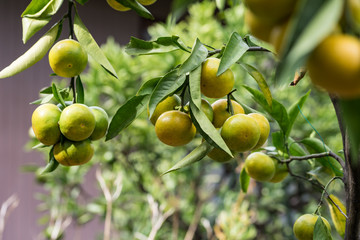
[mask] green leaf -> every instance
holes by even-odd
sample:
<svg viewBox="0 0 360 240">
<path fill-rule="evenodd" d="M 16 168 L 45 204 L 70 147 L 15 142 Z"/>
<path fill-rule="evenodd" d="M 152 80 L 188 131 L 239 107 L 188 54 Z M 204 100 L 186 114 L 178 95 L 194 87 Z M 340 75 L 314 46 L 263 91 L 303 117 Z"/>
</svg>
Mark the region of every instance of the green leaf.
<svg viewBox="0 0 360 240">
<path fill-rule="evenodd" d="M 299 143 L 295 142 L 292 138 L 286 137 L 282 131 L 272 132 L 272 142 L 274 146 L 277 150 L 281 151 L 283 156 L 286 158 L 289 158 L 287 149 L 285 145 L 285 141 L 287 143 L 289 152 L 291 156 L 304 156 L 309 154 L 301 147 Z"/>
<path fill-rule="evenodd" d="M 83 85 L 81 79 L 79 75 L 76 79 L 76 101 L 77 103 L 81 103 L 84 104 L 85 100 L 85 97 Z"/>
<path fill-rule="evenodd" d="M 221 58 L 221 60 L 217 74 L 217 76 L 221 75 L 223 73 L 241 58 L 246 52 L 249 48 L 249 47 L 242 38 L 237 32 L 234 32 L 231 36 L 227 44 L 226 45 L 224 52 Z"/>
<path fill-rule="evenodd" d="M 152 94 L 156 86 L 159 82 L 161 79 L 161 77 L 157 77 L 149 80 L 142 85 L 138 91 L 136 95 L 145 95 Z"/>
<path fill-rule="evenodd" d="M 22 39 L 24 44 L 37 32 L 43 28 L 51 19 L 51 17 L 45 18 L 31 18 L 23 17 L 22 20 L 22 30 L 23 28 Z"/>
<path fill-rule="evenodd" d="M 266 81 L 263 75 L 254 67 L 245 63 L 241 63 L 240 65 L 254 78 L 263 94 L 269 107 L 271 108 L 272 106 L 272 96 L 270 90 Z"/>
<path fill-rule="evenodd" d="M 108 72 L 115 77 L 118 78 L 116 72 L 113 67 L 100 48 L 81 20 L 77 12 L 76 13 L 74 19 L 74 32 L 78 40 L 81 45 L 90 56 L 96 61 Z"/>
<path fill-rule="evenodd" d="M 269 52 L 273 52 L 273 46 L 270 44 L 266 42 L 260 40 L 251 35 L 245 35 L 244 40 L 247 44 L 248 46 L 255 47 L 261 47 L 265 49 L 269 50 Z"/>
<path fill-rule="evenodd" d="M 190 71 L 189 79 L 190 95 L 193 102 L 198 109 L 201 109 L 201 93 L 200 86 L 201 74 L 201 70 L 202 66 L 200 64 L 200 66 L 191 72 Z"/>
<path fill-rule="evenodd" d="M 305 95 L 301 97 L 298 101 L 291 106 L 288 112 L 289 120 L 289 125 L 288 130 L 286 133 L 287 136 L 289 136 L 294 123 L 297 117 L 300 110 L 304 104 L 310 94 L 311 90 L 309 90 Z"/>
<path fill-rule="evenodd" d="M 52 172 L 57 169 L 58 165 L 59 167 L 59 162 L 57 162 L 54 156 L 53 151 L 53 147 L 50 151 L 49 156 L 49 161 L 45 168 L 41 171 L 40 175 L 41 175 Z"/>
<path fill-rule="evenodd" d="M 40 17 L 47 8 L 54 0 L 32 0 L 30 3 L 21 15 L 21 17 L 27 16 L 28 17 Z"/>
<path fill-rule="evenodd" d="M 184 84 L 186 78 L 185 75 L 178 76 L 177 73 L 177 69 L 175 69 L 168 73 L 164 76 L 162 78 L 159 82 L 151 95 L 149 102 L 149 113 L 151 117 L 155 109 L 159 102 L 160 102 L 168 96 L 174 93 L 178 88 Z"/>
<path fill-rule="evenodd" d="M 62 97 L 62 96 L 56 86 L 55 83 L 52 83 L 52 92 L 55 99 L 65 108 L 66 106 L 65 102 Z"/>
<path fill-rule="evenodd" d="M 274 99 L 272 99 L 272 107 L 269 106 L 264 96 L 263 97 L 263 93 L 255 89 L 251 88 L 247 86 L 244 86 L 245 89 L 249 91 L 252 95 L 254 100 L 263 107 L 264 110 L 268 113 L 276 120 L 280 127 L 283 132 L 286 133 L 289 126 L 289 121 L 287 112 L 285 107 L 279 102 Z"/>
<path fill-rule="evenodd" d="M 315 224 L 314 230 L 313 239 L 320 240 L 332 240 L 331 234 L 329 229 L 326 226 L 321 217 L 318 217 L 318 218 Z"/>
<path fill-rule="evenodd" d="M 142 5 L 135 0 L 115 0 L 118 2 L 123 5 L 132 9 L 139 15 L 142 17 L 152 20 L 154 20 L 154 18 L 152 14 Z"/>
<path fill-rule="evenodd" d="M 221 149 L 227 153 L 232 157 L 233 157 L 233 155 L 231 151 L 226 144 L 219 133 L 219 132 L 213 125 L 208 118 L 205 113 L 200 110 L 193 102 L 194 101 L 190 100 L 190 113 L 193 123 L 204 139 L 208 142 L 213 146 Z"/>
<path fill-rule="evenodd" d="M 106 136 L 106 141 L 111 139 L 118 135 L 121 131 L 130 125 L 146 108 L 146 103 L 149 99 L 149 95 L 142 95 L 140 96 L 135 96 L 130 99 L 123 105 L 118 109 L 110 123 L 107 135 Z"/>
<path fill-rule="evenodd" d="M 311 154 L 316 153 L 321 153 L 331 151 L 331 149 L 320 140 L 316 138 L 306 138 L 300 141 L 307 149 Z M 316 162 L 320 163 L 321 165 L 329 169 L 337 176 L 343 176 L 343 171 L 341 170 L 341 166 L 336 160 L 331 157 L 324 157 L 322 158 L 318 158 L 317 157 Z"/>
<path fill-rule="evenodd" d="M 337 207 L 338 206 L 345 215 L 346 213 L 346 208 L 342 202 L 335 196 L 331 194 L 327 199 L 327 202 L 330 210 L 332 221 L 334 225 L 336 230 L 343 239 L 345 235 L 346 221 L 346 217 L 341 213 Z M 331 197 L 332 201 L 328 198 Z M 333 204 L 335 203 L 336 205 Z"/>
<path fill-rule="evenodd" d="M 83 5 L 87 3 L 89 0 L 76 0 L 79 4 Z"/>
<path fill-rule="evenodd" d="M 196 39 L 195 43 L 192 50 L 191 54 L 187 60 L 183 63 L 179 69 L 179 75 L 185 74 L 190 72 L 195 69 L 201 65 L 204 60 L 205 62 L 206 56 L 207 58 L 208 51 L 204 45 L 198 40 L 200 39 Z"/>
<path fill-rule="evenodd" d="M 171 36 L 169 37 L 161 37 L 153 41 L 147 41 L 133 37 L 131 37 L 130 41 L 127 45 L 125 49 L 126 53 L 130 55 L 147 55 L 164 53 L 174 51 L 179 49 L 184 51 L 189 52 L 189 51 L 186 47 L 181 41 L 178 36 Z"/>
<path fill-rule="evenodd" d="M 234 100 L 240 104 L 243 108 L 246 114 L 253 113 L 259 112 L 258 111 L 250 107 L 243 103 L 242 104 L 243 99 L 241 98 L 244 96 L 240 96 L 239 93 L 235 92 L 234 91 L 231 95 Z"/>
<path fill-rule="evenodd" d="M 202 143 L 186 156 L 178 162 L 175 165 L 165 172 L 161 174 L 162 176 L 168 173 L 176 171 L 182 168 L 186 167 L 199 161 L 203 159 L 213 148 L 208 142 L 204 141 Z"/>
<path fill-rule="evenodd" d="M 23 71 L 32 66 L 44 57 L 48 51 L 52 46 L 56 40 L 61 31 L 62 26 L 61 23 L 57 23 L 44 35 L 26 52 L 18 58 L 7 67 L 3 69 L 0 73 L 0 79 L 10 77 L 15 75 Z"/>
<path fill-rule="evenodd" d="M 250 181 L 250 177 L 245 170 L 245 168 L 243 168 L 241 172 L 239 180 L 240 180 L 240 182 L 241 190 L 245 193 L 247 192 Z"/>
<path fill-rule="evenodd" d="M 216 5 L 219 10 L 223 10 L 225 6 L 226 0 L 216 0 Z"/>
<path fill-rule="evenodd" d="M 328 35 L 333 31 L 340 18 L 343 11 L 343 1 L 335 0 L 330 0 L 326 1 L 320 0 L 303 0 L 301 3 L 293 19 L 290 33 L 284 48 L 282 60 L 278 66 L 277 71 L 277 81 L 281 86 L 288 85 L 296 70 L 297 69 L 304 66 L 309 55 L 316 46 Z"/>
<path fill-rule="evenodd" d="M 340 106 L 342 113 L 343 121 L 343 125 L 344 129 L 348 132 L 351 146 L 351 158 L 354 164 L 358 164 L 358 160 L 360 155 L 360 114 L 359 108 L 360 104 L 360 99 L 354 99 L 350 100 L 340 100 Z"/>
</svg>

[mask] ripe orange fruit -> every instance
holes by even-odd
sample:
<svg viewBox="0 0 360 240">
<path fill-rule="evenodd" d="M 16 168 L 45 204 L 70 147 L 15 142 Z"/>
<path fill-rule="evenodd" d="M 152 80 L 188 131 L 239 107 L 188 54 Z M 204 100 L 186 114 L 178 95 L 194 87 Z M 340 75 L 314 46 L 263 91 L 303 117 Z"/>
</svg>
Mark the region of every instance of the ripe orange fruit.
<svg viewBox="0 0 360 240">
<path fill-rule="evenodd" d="M 89 107 L 93 114 L 94 114 L 95 120 L 95 126 L 94 130 L 90 136 L 91 141 L 92 140 L 96 140 L 100 139 L 105 136 L 106 133 L 108 128 L 108 116 L 104 109 L 101 108 L 96 106 L 91 106 L 93 107 Z"/>
<path fill-rule="evenodd" d="M 173 146 L 179 146 L 184 145 L 190 142 L 194 137 L 196 133 L 196 129 L 189 115 L 183 112 L 176 110 L 171 110 L 173 111 L 168 111 L 160 115 L 160 116 L 156 122 L 155 126 L 155 130 L 156 134 L 160 141 L 168 145 Z"/>
<path fill-rule="evenodd" d="M 81 141 L 86 139 L 91 136 L 95 128 L 95 117 L 92 111 L 86 105 L 82 104 L 78 104 L 76 103 L 65 108 L 61 114 L 59 122 L 60 129 L 63 135 L 68 139 L 74 141 Z"/>
<path fill-rule="evenodd" d="M 143 5 L 150 5 L 156 2 L 158 0 L 138 0 L 139 3 Z"/>
<path fill-rule="evenodd" d="M 314 228 L 317 220 L 320 216 L 312 214 L 304 214 L 298 218 L 294 224 L 293 229 L 295 235 L 298 240 L 312 240 L 313 238 Z M 331 227 L 329 223 L 325 218 L 321 217 L 326 226 L 330 231 Z"/>
<path fill-rule="evenodd" d="M 131 9 L 127 7 L 126 7 L 115 0 L 107 0 L 107 2 L 109 5 L 109 6 L 118 11 L 127 11 Z"/>
<path fill-rule="evenodd" d="M 201 84 L 200 82 L 201 91 L 206 97 L 213 98 L 219 98 L 223 97 L 229 93 L 233 89 L 234 83 L 234 75 L 231 69 L 227 69 L 224 73 L 219 76 L 216 76 L 220 63 L 220 59 L 214 58 L 209 58 L 202 64 L 201 77 Z"/>
<path fill-rule="evenodd" d="M 228 106 L 227 99 L 220 99 L 216 101 L 211 105 L 214 113 L 213 122 L 213 126 L 214 124 L 215 128 L 220 128 L 224 125 L 223 124 L 231 115 L 228 111 Z M 240 104 L 232 100 L 231 101 L 232 105 L 234 114 L 238 114 L 242 113 L 243 114 L 245 113 L 244 110 Z"/>
<path fill-rule="evenodd" d="M 257 17 L 263 19 L 264 22 L 275 23 L 277 23 L 289 17 L 293 11 L 297 2 L 296 0 L 274 0 L 270 1 L 266 0 L 244 0 L 244 2 L 248 9 Z"/>
<path fill-rule="evenodd" d="M 260 130 L 260 137 L 257 143 L 253 149 L 257 149 L 263 146 L 267 139 L 269 135 L 270 131 L 270 125 L 267 119 L 262 115 L 258 113 L 252 113 L 247 115 L 252 118 L 255 119 L 259 126 Z"/>
<path fill-rule="evenodd" d="M 286 178 L 288 174 L 288 169 L 286 164 L 278 162 L 277 160 L 273 159 L 275 166 L 275 173 L 274 175 L 269 181 L 273 183 L 277 183 L 280 182 Z"/>
<path fill-rule="evenodd" d="M 86 140 L 77 142 L 66 140 L 62 143 L 62 142 L 57 143 L 54 147 L 54 156 L 57 161 L 61 164 L 65 166 L 70 166 L 81 165 L 86 163 L 91 160 L 92 157 L 94 153 L 94 149 L 92 145 L 90 140 Z"/>
<path fill-rule="evenodd" d="M 173 110 L 178 106 L 181 104 L 181 100 L 179 96 L 175 94 L 171 96 L 169 96 L 159 103 L 156 107 L 150 119 L 151 122 L 154 126 L 159 116 L 165 112 Z M 148 117 L 149 115 L 149 108 L 148 110 Z"/>
<path fill-rule="evenodd" d="M 327 37 L 318 45 L 309 57 L 307 66 L 312 82 L 316 85 L 326 90 L 331 93 L 336 94 L 340 97 L 345 98 L 352 98 L 360 96 L 360 40 L 353 36 L 342 34 L 335 34 Z"/>
<path fill-rule="evenodd" d="M 88 56 L 85 50 L 81 47 L 80 43 L 74 40 L 70 39 L 66 39 L 60 41 L 54 45 L 51 49 L 49 53 L 49 62 L 50 66 L 54 72 L 59 76 L 64 77 L 73 77 L 78 75 L 86 68 L 88 60 Z"/>
<path fill-rule="evenodd" d="M 260 129 L 258 124 L 255 119 L 244 114 L 237 114 L 230 117 L 225 121 L 221 130 L 221 135 L 227 145 L 229 149 L 237 152 L 243 152 L 248 151 L 255 147 L 259 140 L 260 136 Z"/>
<path fill-rule="evenodd" d="M 268 181 L 272 179 L 275 173 L 275 165 L 272 159 L 267 155 L 263 153 L 259 152 L 254 152 L 247 157 L 244 164 L 245 170 L 250 177 L 258 181 Z"/>
<path fill-rule="evenodd" d="M 61 110 L 57 106 L 53 104 L 48 103 L 39 106 L 35 110 L 32 115 L 32 128 L 37 139 L 42 143 L 46 145 L 52 145 L 56 143 L 60 140 L 60 135 L 61 135 L 58 123 L 61 114 Z"/>
</svg>

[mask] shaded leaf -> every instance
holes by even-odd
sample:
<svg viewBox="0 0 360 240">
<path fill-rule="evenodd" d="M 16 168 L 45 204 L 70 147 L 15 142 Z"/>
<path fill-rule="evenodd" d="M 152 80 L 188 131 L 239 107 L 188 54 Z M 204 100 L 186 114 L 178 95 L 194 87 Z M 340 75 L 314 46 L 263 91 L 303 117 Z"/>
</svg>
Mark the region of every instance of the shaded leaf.
<svg viewBox="0 0 360 240">
<path fill-rule="evenodd" d="M 43 58 L 54 43 L 59 35 L 62 27 L 61 23 L 57 23 L 44 35 L 26 52 L 18 58 L 7 67 L 3 69 L 0 73 L 0 79 L 10 77 L 19 73 L 34 65 L 36 63 Z"/>
<path fill-rule="evenodd" d="M 266 100 L 269 107 L 271 108 L 272 106 L 272 96 L 270 90 L 266 81 L 263 75 L 254 67 L 245 63 L 243 63 L 239 64 L 243 67 L 243 69 L 247 71 L 253 78 L 257 83 Z"/>
<path fill-rule="evenodd" d="M 169 52 L 181 49 L 182 50 L 188 52 L 190 51 L 186 48 L 186 47 L 181 41 L 178 36 L 172 36 L 168 37 L 161 37 L 153 41 L 147 41 L 133 37 L 131 37 L 130 41 L 127 45 L 125 49 L 126 53 L 130 55 L 144 55 L 157 54 Z"/>
<path fill-rule="evenodd" d="M 62 97 L 62 96 L 56 86 L 55 83 L 52 83 L 52 91 L 53 95 L 57 102 L 58 102 L 65 108 L 66 106 L 65 102 Z"/>
<path fill-rule="evenodd" d="M 57 161 L 56 160 L 53 153 L 53 149 L 51 149 L 49 155 L 49 161 L 47 165 L 45 167 L 41 172 L 40 175 L 47 174 L 45 173 L 50 173 L 57 169 L 58 165 L 59 167 L 59 162 Z"/>
<path fill-rule="evenodd" d="M 83 85 L 81 79 L 79 75 L 76 79 L 76 102 L 78 103 L 82 103 L 83 105 L 85 101 L 85 97 Z"/>
<path fill-rule="evenodd" d="M 242 102 L 242 96 L 238 96 L 240 95 L 236 92 L 233 92 L 231 95 L 232 98 L 242 106 L 246 114 L 253 113 L 259 112 L 258 111 L 250 107 L 243 103 Z"/>
<path fill-rule="evenodd" d="M 179 75 L 185 74 L 199 67 L 205 60 L 207 56 L 208 52 L 208 51 L 204 45 L 198 40 L 200 39 L 196 39 L 196 41 L 194 45 L 190 56 L 185 61 L 181 66 L 179 69 Z"/>
<path fill-rule="evenodd" d="M 320 140 L 316 138 L 306 138 L 300 141 L 307 149 L 311 154 L 316 153 L 328 152 L 328 151 L 332 150 Z M 341 165 L 334 159 L 331 157 L 325 157 L 321 158 L 317 158 L 316 161 L 325 167 L 329 169 L 337 176 L 343 176 L 343 173 L 341 169 Z"/>
<path fill-rule="evenodd" d="M 237 32 L 233 32 L 227 44 L 226 45 L 225 49 L 221 58 L 221 61 L 218 69 L 217 76 L 221 75 L 223 73 L 241 58 L 246 52 L 249 48 L 249 47 L 239 34 Z"/>
<path fill-rule="evenodd" d="M 284 133 L 286 133 L 289 126 L 289 121 L 287 112 L 285 107 L 279 102 L 274 99 L 272 99 L 272 107 L 269 106 L 264 96 L 263 97 L 263 93 L 255 89 L 251 88 L 247 86 L 243 86 L 252 94 L 254 100 L 263 107 L 263 109 L 275 119 Z"/>
<path fill-rule="evenodd" d="M 156 86 L 159 82 L 161 79 L 161 77 L 157 77 L 149 80 L 142 85 L 138 91 L 136 95 L 144 95 L 151 94 L 154 90 Z"/>
<path fill-rule="evenodd" d="M 89 0 L 75 0 L 82 5 L 86 4 Z"/>
<path fill-rule="evenodd" d="M 320 0 L 303 0 L 301 3 L 293 18 L 291 29 L 286 43 L 285 41 L 282 60 L 278 66 L 277 71 L 277 82 L 282 86 L 288 85 L 291 80 L 291 78 L 298 68 L 304 66 L 308 56 L 317 45 L 328 35 L 333 31 L 341 16 L 343 7 L 343 1 L 335 0 L 330 0 L 326 1 Z"/>
<path fill-rule="evenodd" d="M 142 17 L 152 20 L 154 20 L 154 18 L 152 14 L 142 5 L 135 0 L 115 0 L 118 2 L 123 5 L 132 9 L 139 15 Z"/>
<path fill-rule="evenodd" d="M 201 72 L 201 64 L 200 66 L 191 72 L 190 71 L 189 80 L 190 93 L 191 99 L 195 105 L 198 109 L 201 109 L 201 92 L 200 88 Z"/>
<path fill-rule="evenodd" d="M 287 136 L 289 136 L 294 123 L 297 117 L 300 110 L 310 94 L 311 90 L 309 90 L 305 95 L 301 97 L 298 101 L 291 106 L 288 112 L 289 118 L 289 125 L 288 130 L 286 133 Z"/>
<path fill-rule="evenodd" d="M 116 72 L 113 67 L 100 48 L 81 20 L 77 12 L 76 13 L 74 19 L 74 32 L 78 40 L 81 45 L 90 56 L 97 62 L 108 72 L 115 77 L 118 78 Z"/>
<path fill-rule="evenodd" d="M 332 240 L 331 234 L 329 229 L 326 226 L 321 217 L 318 217 L 318 218 L 315 224 L 313 236 L 313 239 L 320 240 Z"/>
<path fill-rule="evenodd" d="M 118 109 L 111 121 L 109 127 L 108 132 L 106 136 L 106 141 L 111 139 L 118 135 L 121 131 L 130 125 L 146 108 L 146 103 L 149 99 L 149 95 L 143 95 L 139 96 L 135 96 L 130 99 L 123 105 Z"/>
<path fill-rule="evenodd" d="M 245 168 L 243 168 L 240 174 L 240 179 L 239 177 L 241 189 L 245 194 L 247 192 L 249 184 L 250 184 L 250 177 L 245 170 Z"/>
<path fill-rule="evenodd" d="M 176 171 L 182 168 L 186 167 L 199 161 L 203 159 L 213 148 L 207 141 L 203 141 L 202 143 L 186 156 L 178 162 L 175 165 L 165 172 L 160 175 L 164 175 L 171 172 Z"/>
<path fill-rule="evenodd" d="M 185 75 L 178 76 L 177 73 L 178 72 L 176 69 L 163 76 L 162 78 L 159 82 L 151 95 L 149 102 L 149 113 L 151 117 L 158 103 L 160 102 L 168 96 L 174 93 L 178 88 L 184 84 L 186 78 Z"/>
<path fill-rule="evenodd" d="M 339 234 L 340 236 L 344 238 L 345 234 L 346 222 L 346 217 L 341 213 L 337 207 L 338 206 L 345 215 L 346 213 L 346 208 L 342 202 L 335 196 L 331 194 L 330 196 L 332 200 L 332 201 L 328 198 L 327 197 L 327 201 L 331 215 L 332 221 L 334 225 L 336 230 Z"/>
<path fill-rule="evenodd" d="M 227 153 L 232 157 L 233 157 L 233 155 L 229 148 L 228 148 L 226 144 L 219 133 L 219 132 L 213 125 L 208 118 L 205 113 L 200 110 L 202 109 L 197 108 L 195 104 L 190 99 L 190 113 L 193 123 L 204 139 L 208 142 L 213 146 L 218 148 L 221 149 Z"/>
</svg>

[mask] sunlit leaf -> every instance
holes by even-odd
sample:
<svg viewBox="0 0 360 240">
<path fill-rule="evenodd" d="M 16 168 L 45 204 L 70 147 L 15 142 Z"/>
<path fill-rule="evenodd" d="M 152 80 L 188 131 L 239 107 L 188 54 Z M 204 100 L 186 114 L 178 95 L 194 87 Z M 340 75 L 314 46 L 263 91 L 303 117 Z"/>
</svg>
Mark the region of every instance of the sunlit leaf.
<svg viewBox="0 0 360 240">
<path fill-rule="evenodd" d="M 22 23 L 23 35 L 22 33 L 23 39 L 22 39 L 25 44 L 33 35 L 44 27 L 51 19 L 51 17 L 45 18 L 31 18 L 23 17 L 22 19 Z"/>
<path fill-rule="evenodd" d="M 207 56 L 208 52 L 208 51 L 204 45 L 197 39 L 194 45 L 190 56 L 185 61 L 181 66 L 179 69 L 179 75 L 185 74 L 199 67 L 205 60 Z"/>
<path fill-rule="evenodd" d="M 95 40 L 90 33 L 81 20 L 78 14 L 79 13 L 76 13 L 74 19 L 74 32 L 79 42 L 86 52 L 108 72 L 115 77 L 118 78 L 118 77 L 115 70 L 98 45 Z"/>
<path fill-rule="evenodd" d="M 249 48 L 249 47 L 242 38 L 237 32 L 234 32 L 231 36 L 227 44 L 226 45 L 224 52 L 221 58 L 221 60 L 217 74 L 217 76 L 221 75 L 223 73 L 230 67 L 240 59 Z"/>
<path fill-rule="evenodd" d="M 204 141 L 202 143 L 186 156 L 178 162 L 172 167 L 161 175 L 164 175 L 171 172 L 176 171 L 183 168 L 195 163 L 203 159 L 213 148 L 208 142 Z"/>
<path fill-rule="evenodd" d="M 7 67 L 3 69 L 0 73 L 0 79 L 10 77 L 19 73 L 23 71 L 32 66 L 44 57 L 48 51 L 52 46 L 56 40 L 61 31 L 62 24 L 57 23 L 44 35 L 26 52 L 18 58 Z"/>
<path fill-rule="evenodd" d="M 142 5 L 135 0 L 115 0 L 118 2 L 123 5 L 132 9 L 138 13 L 136 14 L 138 14 L 142 17 L 152 20 L 154 19 L 153 15 Z"/>
<path fill-rule="evenodd" d="M 333 223 L 337 232 L 338 232 L 340 236 L 344 238 L 345 234 L 346 222 L 346 217 L 342 214 L 338 208 L 338 206 L 345 215 L 346 213 L 346 208 L 342 202 L 335 196 L 331 194 L 329 197 L 332 199 L 327 198 L 327 202 L 329 207 L 332 220 Z"/>
</svg>

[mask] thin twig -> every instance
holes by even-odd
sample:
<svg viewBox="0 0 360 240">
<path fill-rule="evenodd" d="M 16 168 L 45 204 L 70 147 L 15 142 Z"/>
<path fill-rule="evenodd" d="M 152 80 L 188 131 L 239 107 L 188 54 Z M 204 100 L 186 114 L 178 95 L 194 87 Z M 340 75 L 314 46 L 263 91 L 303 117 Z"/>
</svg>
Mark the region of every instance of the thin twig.
<svg viewBox="0 0 360 240">
<path fill-rule="evenodd" d="M 0 214 L 0 240 L 4 239 L 3 238 L 3 234 L 5 226 L 5 223 L 6 219 L 9 215 L 19 204 L 19 199 L 16 195 L 12 195 L 1 205 Z"/>
<path fill-rule="evenodd" d="M 320 200 L 316 209 L 314 213 L 315 214 L 317 214 L 321 206 L 322 206 L 325 194 L 326 192 L 327 194 L 327 190 L 329 186 L 333 181 L 337 179 L 341 179 L 340 177 L 336 176 L 334 177 L 328 181 L 328 182 L 325 186 L 321 196 Z"/>
</svg>

